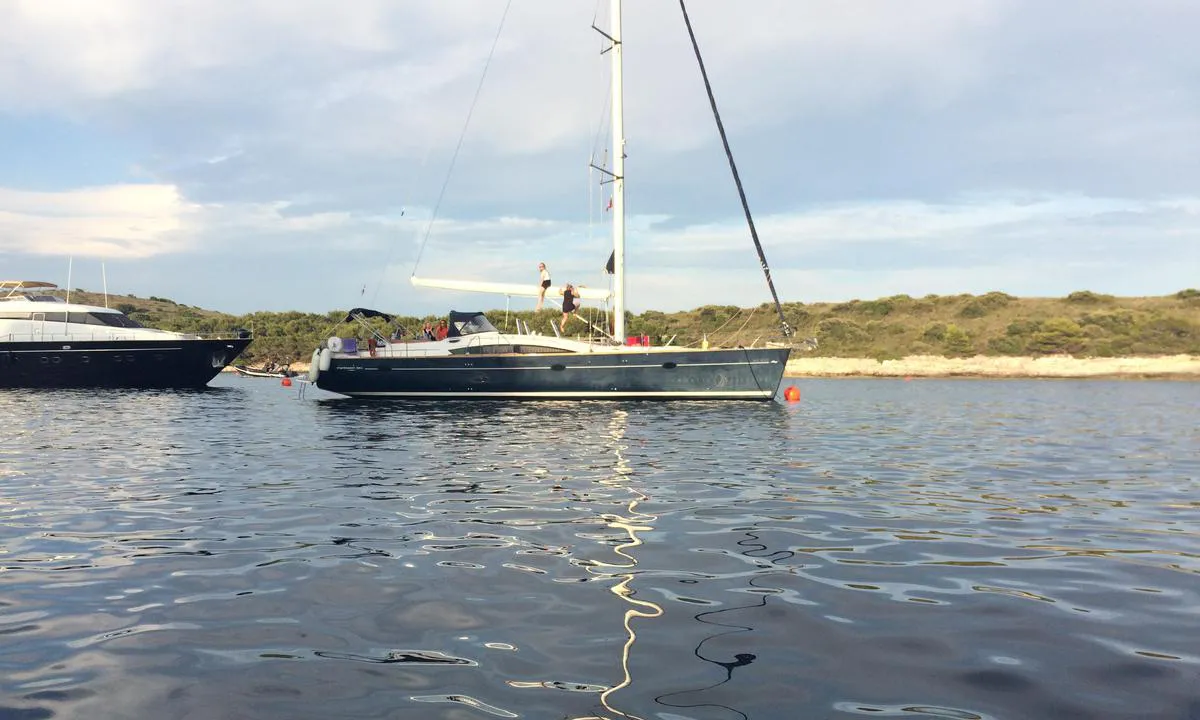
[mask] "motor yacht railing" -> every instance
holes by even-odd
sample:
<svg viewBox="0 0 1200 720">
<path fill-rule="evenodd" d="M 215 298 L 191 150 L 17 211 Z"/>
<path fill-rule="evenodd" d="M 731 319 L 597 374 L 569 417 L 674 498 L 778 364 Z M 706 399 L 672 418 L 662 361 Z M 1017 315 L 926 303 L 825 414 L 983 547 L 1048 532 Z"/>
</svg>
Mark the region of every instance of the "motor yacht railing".
<svg viewBox="0 0 1200 720">
<path fill-rule="evenodd" d="M 69 333 L 37 332 L 8 333 L 0 334 L 0 341 L 13 342 L 100 342 L 123 341 L 185 340 L 224 340 L 247 339 L 250 335 L 237 332 L 181 333 L 170 331 L 149 331 L 149 329 L 140 329 L 140 332 L 73 332 Z"/>
</svg>

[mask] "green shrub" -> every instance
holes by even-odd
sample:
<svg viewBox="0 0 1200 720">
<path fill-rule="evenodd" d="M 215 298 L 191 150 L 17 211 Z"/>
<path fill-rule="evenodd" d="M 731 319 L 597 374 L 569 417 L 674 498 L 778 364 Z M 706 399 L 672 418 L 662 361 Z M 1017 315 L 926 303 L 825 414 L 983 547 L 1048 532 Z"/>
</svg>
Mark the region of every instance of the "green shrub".
<svg viewBox="0 0 1200 720">
<path fill-rule="evenodd" d="M 972 339 L 967 332 L 955 325 L 952 324 L 946 327 L 943 339 L 943 349 L 945 354 L 950 357 L 964 357 L 976 355 L 976 350 Z"/>
<path fill-rule="evenodd" d="M 987 343 L 987 349 L 990 354 L 1013 356 L 1020 355 L 1025 352 L 1025 342 L 1018 337 L 1012 336 L 990 338 Z"/>
<path fill-rule="evenodd" d="M 1110 312 L 1086 313 L 1080 318 L 1080 323 L 1085 326 L 1097 326 L 1115 334 L 1124 334 L 1132 331 L 1136 324 L 1136 318 L 1130 310 L 1117 310 Z"/>
<path fill-rule="evenodd" d="M 1013 302 L 1017 301 L 1018 297 L 999 291 L 992 291 L 980 296 L 979 300 L 989 307 L 997 308 L 1007 306 Z"/>
<path fill-rule="evenodd" d="M 891 313 L 895 307 L 888 299 L 870 300 L 872 301 L 853 300 L 836 304 L 830 309 L 833 314 L 854 314 L 872 317 L 882 317 Z"/>
<path fill-rule="evenodd" d="M 1006 335 L 1013 337 L 1021 337 L 1031 335 L 1039 330 L 1042 322 L 1034 320 L 1017 320 L 1010 323 L 1006 328 Z"/>
<path fill-rule="evenodd" d="M 1200 351 L 1200 331 L 1195 324 L 1184 318 L 1168 315 L 1154 317 L 1138 326 L 1135 341 L 1153 349 L 1149 352 L 1160 353 L 1193 352 Z"/>
<path fill-rule="evenodd" d="M 829 318 L 817 324 L 819 335 L 829 339 L 846 343 L 862 342 L 869 339 L 868 333 L 855 322 L 840 318 Z"/>
<path fill-rule="evenodd" d="M 1064 353 L 1073 354 L 1082 350 L 1084 346 L 1082 328 L 1072 320 L 1060 317 L 1047 320 L 1038 331 L 1033 334 L 1027 345 L 1027 349 L 1035 355 L 1056 354 Z"/>
<path fill-rule="evenodd" d="M 967 302 L 958 313 L 958 317 L 969 318 L 977 318 L 985 316 L 989 312 L 989 308 L 983 303 L 976 299 Z"/>
<path fill-rule="evenodd" d="M 966 296 L 966 302 L 957 315 L 966 318 L 978 318 L 983 317 L 995 310 L 1005 307 L 1018 298 L 1002 292 L 993 291 L 977 297 Z"/>
<path fill-rule="evenodd" d="M 871 317 L 883 317 L 888 315 L 893 311 L 894 307 L 890 301 L 885 299 L 883 300 L 865 301 L 858 304 L 856 309 L 859 314 Z"/>
<path fill-rule="evenodd" d="M 926 327 L 922 335 L 922 339 L 930 343 L 939 343 L 944 340 L 947 330 L 947 326 L 942 323 L 932 323 Z"/>
<path fill-rule="evenodd" d="M 1115 297 L 1111 295 L 1095 293 L 1087 290 L 1071 292 L 1066 298 L 1067 302 L 1079 304 L 1091 304 L 1110 303 L 1115 301 Z"/>
</svg>

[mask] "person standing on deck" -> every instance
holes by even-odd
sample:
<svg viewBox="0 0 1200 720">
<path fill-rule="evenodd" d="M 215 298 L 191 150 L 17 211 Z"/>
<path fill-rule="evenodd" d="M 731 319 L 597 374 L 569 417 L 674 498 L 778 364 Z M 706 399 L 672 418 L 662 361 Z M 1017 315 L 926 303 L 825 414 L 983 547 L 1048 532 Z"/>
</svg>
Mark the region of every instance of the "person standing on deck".
<svg viewBox="0 0 1200 720">
<path fill-rule="evenodd" d="M 567 283 L 563 289 L 563 293 L 562 318 L 560 322 L 560 332 L 565 331 L 565 327 L 568 317 L 580 307 L 576 290 L 572 284 Z"/>
<path fill-rule="evenodd" d="M 539 298 L 536 305 L 535 312 L 540 311 L 543 304 L 546 291 L 551 285 L 551 277 L 544 262 L 540 262 L 538 266 L 540 277 L 540 287 Z"/>
</svg>

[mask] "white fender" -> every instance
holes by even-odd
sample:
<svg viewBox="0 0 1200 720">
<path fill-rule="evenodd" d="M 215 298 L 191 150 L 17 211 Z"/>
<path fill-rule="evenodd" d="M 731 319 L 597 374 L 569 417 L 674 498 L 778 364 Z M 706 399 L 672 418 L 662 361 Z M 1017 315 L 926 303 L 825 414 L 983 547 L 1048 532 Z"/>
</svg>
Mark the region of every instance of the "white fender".
<svg viewBox="0 0 1200 720">
<path fill-rule="evenodd" d="M 308 373 L 308 380 L 315 383 L 319 375 L 320 371 L 319 365 L 321 350 L 319 348 L 313 351 L 310 363 L 310 367 Z"/>
<path fill-rule="evenodd" d="M 328 347 L 320 350 L 320 356 L 318 362 L 318 367 L 321 372 L 328 371 L 330 367 L 332 352 Z"/>
<path fill-rule="evenodd" d="M 341 352 L 343 349 L 342 337 L 333 336 L 335 337 L 329 337 L 326 344 L 328 349 L 334 352 Z"/>
</svg>

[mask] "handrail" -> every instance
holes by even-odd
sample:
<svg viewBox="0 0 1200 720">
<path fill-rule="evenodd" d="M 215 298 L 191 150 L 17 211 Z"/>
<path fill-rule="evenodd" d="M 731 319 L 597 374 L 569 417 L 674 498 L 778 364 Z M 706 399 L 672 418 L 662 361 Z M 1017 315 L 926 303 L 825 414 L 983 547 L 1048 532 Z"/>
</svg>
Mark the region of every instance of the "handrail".
<svg viewBox="0 0 1200 720">
<path fill-rule="evenodd" d="M 38 332 L 0 334 L 0 338 L 4 338 L 9 342 L 89 342 L 118 341 L 125 342 L 138 341 L 175 340 L 179 341 L 190 340 L 230 340 L 241 339 L 237 333 L 224 332 L 210 333 L 177 333 L 165 331 L 166 335 L 162 337 L 143 336 L 124 334 L 73 333 L 69 334 Z"/>
</svg>

